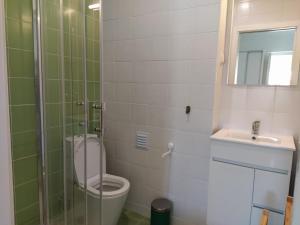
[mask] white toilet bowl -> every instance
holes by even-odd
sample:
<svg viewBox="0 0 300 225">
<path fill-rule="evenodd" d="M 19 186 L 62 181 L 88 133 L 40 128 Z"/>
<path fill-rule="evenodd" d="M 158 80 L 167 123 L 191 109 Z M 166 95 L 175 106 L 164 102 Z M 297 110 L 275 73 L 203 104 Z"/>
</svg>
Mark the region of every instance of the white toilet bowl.
<svg viewBox="0 0 300 225">
<path fill-rule="evenodd" d="M 120 216 L 129 192 L 130 184 L 128 180 L 124 178 L 112 175 L 106 173 L 106 153 L 103 143 L 102 146 L 102 163 L 103 167 L 102 172 L 103 172 L 102 193 L 102 225 L 116 225 Z M 86 139 L 87 151 L 87 183 L 88 205 L 88 225 L 99 225 L 99 208 L 100 190 L 99 192 L 100 184 L 100 143 L 98 138 L 96 135 L 88 134 Z M 77 181 L 80 186 L 83 187 L 84 181 L 84 138 L 79 136 L 74 137 L 74 165 Z M 73 139 L 68 138 L 69 141 Z"/>
</svg>

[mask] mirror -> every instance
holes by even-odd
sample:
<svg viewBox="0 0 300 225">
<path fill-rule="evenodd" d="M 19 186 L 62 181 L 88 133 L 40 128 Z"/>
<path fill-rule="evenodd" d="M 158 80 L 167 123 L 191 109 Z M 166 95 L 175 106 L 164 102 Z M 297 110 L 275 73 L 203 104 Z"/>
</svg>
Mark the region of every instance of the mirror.
<svg viewBox="0 0 300 225">
<path fill-rule="evenodd" d="M 297 26 L 293 26 L 284 28 L 255 29 L 238 28 L 235 32 L 232 42 L 229 70 L 228 75 L 228 84 L 238 85 L 259 86 L 286 86 L 297 85 L 299 70 L 299 51 L 297 43 L 299 38 Z"/>
</svg>

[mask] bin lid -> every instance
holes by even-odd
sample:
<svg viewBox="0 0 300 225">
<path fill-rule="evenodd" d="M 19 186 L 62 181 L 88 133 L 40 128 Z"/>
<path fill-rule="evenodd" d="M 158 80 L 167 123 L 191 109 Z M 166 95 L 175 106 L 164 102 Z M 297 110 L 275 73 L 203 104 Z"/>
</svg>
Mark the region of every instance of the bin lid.
<svg viewBox="0 0 300 225">
<path fill-rule="evenodd" d="M 167 212 L 171 210 L 172 204 L 170 200 L 163 198 L 158 198 L 160 199 L 156 199 L 152 201 L 151 207 L 155 212 L 164 213 L 162 212 Z"/>
</svg>

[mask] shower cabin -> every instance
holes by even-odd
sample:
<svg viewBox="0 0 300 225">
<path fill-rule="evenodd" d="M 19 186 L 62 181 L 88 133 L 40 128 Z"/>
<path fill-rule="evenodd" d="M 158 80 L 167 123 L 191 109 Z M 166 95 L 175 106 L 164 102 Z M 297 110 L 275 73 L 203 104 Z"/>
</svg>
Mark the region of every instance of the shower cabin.
<svg viewBox="0 0 300 225">
<path fill-rule="evenodd" d="M 91 135 L 98 138 L 102 143 L 102 112 L 101 89 L 101 15 L 101 0 L 32 0 L 32 13 L 35 85 L 36 108 L 35 108 L 38 147 L 39 219 L 35 224 L 48 225 L 101 225 L 101 208 L 102 194 L 101 181 L 98 188 L 100 196 L 93 206 L 93 211 L 98 211 L 92 220 L 89 214 L 91 207 L 88 203 L 87 184 L 87 137 Z M 74 143 L 77 138 L 81 138 L 83 151 L 80 157 L 82 169 L 76 174 L 74 163 Z M 102 163 L 102 152 L 100 143 L 98 161 L 99 165 Z M 98 165 L 100 180 L 102 180 L 102 166 Z M 80 183 L 78 177 L 82 178 Z M 16 220 L 20 219 L 16 215 Z"/>
</svg>

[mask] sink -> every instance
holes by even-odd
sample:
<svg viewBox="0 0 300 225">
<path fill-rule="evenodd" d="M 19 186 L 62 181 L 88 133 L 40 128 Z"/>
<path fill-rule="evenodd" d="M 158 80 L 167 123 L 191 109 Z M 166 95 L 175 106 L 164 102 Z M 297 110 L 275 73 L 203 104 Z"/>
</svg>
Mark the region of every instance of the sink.
<svg viewBox="0 0 300 225">
<path fill-rule="evenodd" d="M 258 142 L 275 143 L 280 143 L 280 138 L 275 137 L 263 136 L 257 135 L 253 135 L 249 133 L 244 132 L 240 131 L 228 130 L 227 131 L 225 134 L 226 137 L 238 139 L 252 141 Z"/>
<path fill-rule="evenodd" d="M 221 130 L 217 132 L 213 135 L 210 137 L 213 139 L 227 141 L 242 143 L 254 145 L 258 145 L 268 147 L 283 148 L 281 149 L 295 150 L 295 146 L 293 137 L 291 136 L 269 136 L 257 135 L 253 135 L 249 132 L 237 130 L 225 129 L 221 129 Z"/>
</svg>

